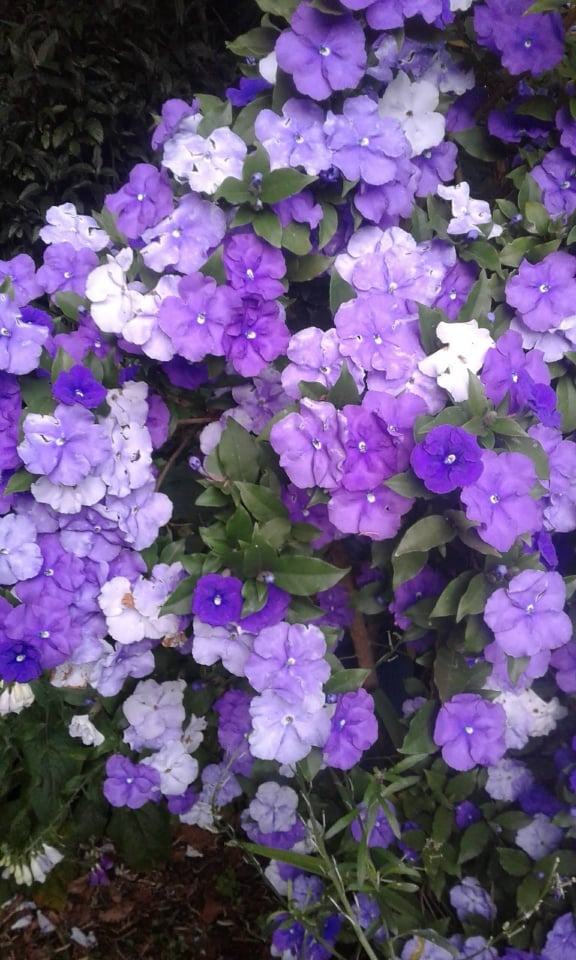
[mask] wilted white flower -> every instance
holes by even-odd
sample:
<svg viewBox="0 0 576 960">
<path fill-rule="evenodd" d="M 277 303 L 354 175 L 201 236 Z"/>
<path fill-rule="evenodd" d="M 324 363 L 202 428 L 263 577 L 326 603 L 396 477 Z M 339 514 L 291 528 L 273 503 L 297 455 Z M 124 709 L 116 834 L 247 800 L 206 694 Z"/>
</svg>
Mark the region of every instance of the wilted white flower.
<svg viewBox="0 0 576 960">
<path fill-rule="evenodd" d="M 4 716 L 10 714 L 18 714 L 33 703 L 35 698 L 33 691 L 29 684 L 25 683 L 17 683 L 5 684 L 0 680 L 0 716 Z"/>
<path fill-rule="evenodd" d="M 85 746 L 99 746 L 104 742 L 105 738 L 92 722 L 87 715 L 76 715 L 71 718 L 68 730 L 70 737 L 79 738 Z"/>
</svg>

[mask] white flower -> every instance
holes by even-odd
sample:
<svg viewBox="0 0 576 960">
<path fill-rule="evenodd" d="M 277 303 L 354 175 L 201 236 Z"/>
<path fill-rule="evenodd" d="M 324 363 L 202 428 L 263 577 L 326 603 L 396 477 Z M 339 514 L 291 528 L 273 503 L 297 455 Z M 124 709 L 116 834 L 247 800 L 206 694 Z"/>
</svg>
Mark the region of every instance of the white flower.
<svg viewBox="0 0 576 960">
<path fill-rule="evenodd" d="M 542 736 L 547 735 L 554 730 L 559 719 L 567 715 L 567 710 L 559 702 L 557 697 L 548 702 L 540 698 L 531 688 L 518 693 L 505 691 L 500 693 L 495 702 L 500 703 L 505 710 L 507 723 L 505 734 L 506 746 L 510 749 L 520 749 L 526 745 L 530 737 Z"/>
<path fill-rule="evenodd" d="M 46 244 L 68 242 L 76 249 L 90 249 L 97 252 L 110 245 L 110 239 L 105 231 L 99 228 L 97 222 L 92 216 L 79 215 L 73 203 L 65 203 L 60 205 L 50 207 L 45 214 L 47 225 L 40 230 L 40 237 Z"/>
<path fill-rule="evenodd" d="M 452 12 L 459 11 L 464 11 L 469 9 L 476 0 L 450 0 L 450 9 Z"/>
<path fill-rule="evenodd" d="M 161 779 L 160 788 L 163 794 L 169 796 L 182 796 L 188 787 L 196 778 L 198 774 L 198 762 L 187 751 L 184 745 L 179 741 L 172 741 L 164 745 L 157 753 L 142 760 L 142 764 L 150 766 L 158 771 Z"/>
<path fill-rule="evenodd" d="M 216 129 L 205 138 L 196 133 L 178 132 L 165 143 L 163 163 L 178 179 L 188 182 L 192 190 L 199 192 L 214 193 L 227 177 L 242 179 L 242 170 L 247 148 L 243 140 L 226 127 Z"/>
<path fill-rule="evenodd" d="M 63 854 L 48 844 L 44 844 L 41 848 L 32 854 L 28 863 L 13 860 L 11 856 L 7 853 L 0 857 L 0 867 L 3 867 L 2 876 L 5 880 L 11 876 L 18 885 L 30 885 L 35 882 L 41 883 L 45 882 L 47 875 L 63 858 Z"/>
<path fill-rule="evenodd" d="M 133 256 L 133 251 L 126 247 L 115 257 L 108 255 L 106 264 L 97 267 L 88 275 L 86 289 L 86 296 L 91 303 L 90 314 L 99 328 L 105 332 L 121 334 L 125 323 L 132 317 L 131 297 L 126 278 L 126 273 L 132 264 Z"/>
<path fill-rule="evenodd" d="M 17 683 L 5 684 L 0 681 L 0 716 L 4 716 L 10 714 L 18 714 L 33 703 L 35 698 L 33 691 L 29 684 L 25 683 Z"/>
<path fill-rule="evenodd" d="M 41 477 L 31 485 L 31 492 L 37 502 L 49 505 L 56 513 L 71 515 L 80 512 L 83 506 L 92 506 L 102 500 L 106 493 L 106 485 L 100 477 L 88 476 L 72 487 L 62 484 L 53 483 L 46 477 Z"/>
<path fill-rule="evenodd" d="M 381 116 L 391 117 L 398 120 L 412 148 L 412 156 L 419 155 L 425 150 L 440 144 L 445 135 L 445 119 L 440 113 L 435 112 L 439 102 L 439 92 L 436 86 L 425 80 L 411 82 L 406 73 L 400 72 L 388 86 L 380 102 L 379 112 Z"/>
<path fill-rule="evenodd" d="M 298 804 L 298 794 L 290 787 L 280 785 L 273 781 L 262 783 L 258 788 L 255 798 L 250 802 L 249 809 L 250 815 L 257 824 L 260 831 L 264 833 L 269 833 L 277 831 L 284 832 L 289 831 L 296 821 L 296 812 Z"/>
<path fill-rule="evenodd" d="M 418 362 L 418 366 L 421 372 L 436 379 L 439 386 L 447 390 L 455 401 L 462 401 L 468 399 L 469 372 L 477 373 L 482 366 L 487 351 L 493 346 L 494 342 L 488 330 L 479 327 L 476 319 L 463 323 L 451 323 L 443 321 L 439 323 L 436 331 L 438 339 L 447 346 Z"/>
<path fill-rule="evenodd" d="M 196 751 L 203 741 L 204 737 L 204 731 L 207 726 L 207 721 L 202 717 L 198 717 L 192 713 L 188 725 L 182 735 L 182 744 L 190 755 Z"/>
<path fill-rule="evenodd" d="M 75 738 L 79 738 L 85 746 L 99 746 L 104 742 L 105 738 L 92 722 L 87 715 L 74 715 L 71 719 L 68 729 L 69 735 Z"/>
<path fill-rule="evenodd" d="M 447 230 L 448 234 L 469 234 L 470 232 L 478 234 L 477 226 L 490 223 L 492 218 L 490 206 L 486 201 L 474 200 L 470 198 L 470 188 L 468 183 L 462 182 L 454 186 L 438 185 L 437 194 L 442 198 L 450 201 L 452 208 L 452 218 L 448 225 Z M 502 232 L 502 227 L 498 225 L 493 225 L 488 238 L 499 236 Z"/>
<path fill-rule="evenodd" d="M 264 80 L 271 84 L 275 84 L 278 65 L 275 51 L 273 51 L 259 61 L 258 66 L 259 71 Z"/>
</svg>

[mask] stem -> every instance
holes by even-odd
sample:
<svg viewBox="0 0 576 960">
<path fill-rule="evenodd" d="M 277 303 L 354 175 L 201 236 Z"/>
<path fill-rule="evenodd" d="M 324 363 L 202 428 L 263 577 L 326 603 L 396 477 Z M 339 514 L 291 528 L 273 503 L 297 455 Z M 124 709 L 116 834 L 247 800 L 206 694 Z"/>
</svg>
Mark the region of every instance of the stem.
<svg viewBox="0 0 576 960">
<path fill-rule="evenodd" d="M 189 443 L 191 439 L 191 434 L 187 433 L 165 464 L 158 477 L 155 488 L 156 493 L 160 490 L 169 471 L 179 456 Z"/>
</svg>

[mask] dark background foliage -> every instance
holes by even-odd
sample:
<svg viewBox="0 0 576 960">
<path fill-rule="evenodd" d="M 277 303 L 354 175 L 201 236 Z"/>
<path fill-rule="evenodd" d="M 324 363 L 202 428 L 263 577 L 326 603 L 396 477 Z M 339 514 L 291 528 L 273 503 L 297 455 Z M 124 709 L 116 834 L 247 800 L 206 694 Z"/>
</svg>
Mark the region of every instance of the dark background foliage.
<svg viewBox="0 0 576 960">
<path fill-rule="evenodd" d="M 135 163 L 151 159 L 149 142 L 155 114 L 170 96 L 189 100 L 194 92 L 222 94 L 225 86 L 234 80 L 234 58 L 226 52 L 225 42 L 254 25 L 255 4 L 247 0 L 99 0 L 0 0 L 0 255 L 5 260 L 21 250 L 31 251 L 48 206 L 72 200 L 85 213 L 100 206 L 105 194 L 119 187 Z"/>
</svg>

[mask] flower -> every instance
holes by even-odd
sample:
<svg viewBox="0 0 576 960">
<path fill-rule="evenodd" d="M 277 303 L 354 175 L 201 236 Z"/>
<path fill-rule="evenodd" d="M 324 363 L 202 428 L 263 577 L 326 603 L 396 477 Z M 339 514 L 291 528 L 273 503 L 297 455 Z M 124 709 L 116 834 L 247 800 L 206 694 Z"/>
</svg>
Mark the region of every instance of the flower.
<svg viewBox="0 0 576 960">
<path fill-rule="evenodd" d="M 280 623 L 262 630 L 254 640 L 252 653 L 248 657 L 244 666 L 245 674 L 253 688 L 259 692 L 272 690 L 290 704 L 305 703 L 308 709 L 324 704 L 323 684 L 330 676 L 330 666 L 325 659 L 326 641 L 321 630 L 313 625 Z"/>
<path fill-rule="evenodd" d="M 78 364 L 71 367 L 70 371 L 61 371 L 54 382 L 52 389 L 53 396 L 62 403 L 67 404 L 77 403 L 88 409 L 98 407 L 106 398 L 106 390 L 94 377 L 91 371 L 83 366 Z"/>
<path fill-rule="evenodd" d="M 157 802 L 160 798 L 160 775 L 158 771 L 143 764 L 134 764 L 127 758 L 118 754 L 113 754 L 106 762 L 106 778 L 103 784 L 103 791 L 104 795 L 111 805 L 116 807 L 127 806 L 131 809 L 138 809 L 150 801 Z"/>
<path fill-rule="evenodd" d="M 270 833 L 276 831 L 284 832 L 290 830 L 297 820 L 298 795 L 293 789 L 287 786 L 282 786 L 271 780 L 258 786 L 255 797 L 248 806 L 249 814 L 258 825 L 259 830 L 263 833 Z"/>
<path fill-rule="evenodd" d="M 484 890 L 477 879 L 473 877 L 464 877 L 461 882 L 450 889 L 450 902 L 460 921 L 465 921 L 471 916 L 479 916 L 491 921 L 496 918 L 496 908 L 488 893 Z"/>
<path fill-rule="evenodd" d="M 484 613 L 484 619 L 494 632 L 496 642 L 506 655 L 513 657 L 532 656 L 544 650 L 553 650 L 566 644 L 572 638 L 572 626 L 569 616 L 563 612 L 566 596 L 564 580 L 559 573 L 534 570 L 525 570 L 510 580 L 506 588 L 498 589 L 488 598 Z"/>
<path fill-rule="evenodd" d="M 128 237 L 134 239 L 139 238 L 146 229 L 154 225 L 171 212 L 173 204 L 172 191 L 166 171 L 159 171 L 153 164 L 135 164 L 131 171 L 128 183 L 115 193 L 106 196 L 105 205 L 111 212 L 117 214 L 117 227 Z"/>
<path fill-rule="evenodd" d="M 446 346 L 418 362 L 419 371 L 431 377 L 435 377 L 439 386 L 447 390 L 455 401 L 462 401 L 468 399 L 469 381 L 469 373 L 477 373 L 482 365 L 486 354 L 494 342 L 488 330 L 479 327 L 476 319 L 463 323 L 448 323 L 442 320 L 437 326 L 436 335 Z"/>
<path fill-rule="evenodd" d="M 371 848 L 378 847 L 387 848 L 395 841 L 395 834 L 391 822 L 391 818 L 395 818 L 395 810 L 393 804 L 389 801 L 385 801 L 386 810 L 382 804 L 371 808 L 363 802 L 357 807 L 358 815 L 351 823 L 350 827 L 353 836 L 357 843 L 360 843 L 365 832 L 369 827 L 369 833 L 367 839 L 367 846 Z"/>
<path fill-rule="evenodd" d="M 193 598 L 192 611 L 202 621 L 212 626 L 225 626 L 230 623 L 236 623 L 240 617 L 243 602 L 241 593 L 242 587 L 241 581 L 234 577 L 225 577 L 218 574 L 208 574 L 201 577 L 196 584 Z"/>
<path fill-rule="evenodd" d="M 478 480 L 462 489 L 461 498 L 466 507 L 466 516 L 479 524 L 477 530 L 481 539 L 503 552 L 508 551 L 521 534 L 538 532 L 541 525 L 541 509 L 539 504 L 529 496 L 537 480 L 533 462 L 522 454 L 505 452 L 500 454 L 485 449 L 482 455 L 483 470 Z"/>
<path fill-rule="evenodd" d="M 69 725 L 68 730 L 70 737 L 79 738 L 85 746 L 100 746 L 106 739 L 95 726 L 90 719 L 88 715 L 74 715 L 71 719 Z"/>
<path fill-rule="evenodd" d="M 411 452 L 410 461 L 412 468 L 418 477 L 423 480 L 427 488 L 436 493 L 445 493 L 474 482 L 480 477 L 483 469 L 481 449 L 476 439 L 464 429 L 446 424 L 432 429 L 420 444 L 416 445 Z"/>
<path fill-rule="evenodd" d="M 332 718 L 330 734 L 324 746 L 324 760 L 328 766 L 339 769 L 347 770 L 360 760 L 364 751 L 374 744 L 378 736 L 378 725 L 374 712 L 374 701 L 369 693 L 363 688 L 343 694 L 338 699 L 335 711 Z"/>
<path fill-rule="evenodd" d="M 470 770 L 477 764 L 489 766 L 497 762 L 503 757 L 506 750 L 504 736 L 506 717 L 504 709 L 498 704 L 491 703 L 476 694 L 464 693 L 456 695 L 442 706 L 437 718 L 433 735 L 435 743 L 442 748 L 442 757 L 448 765 L 460 771 Z"/>
<path fill-rule="evenodd" d="M 395 119 L 399 122 L 412 149 L 413 156 L 442 143 L 445 131 L 445 120 L 441 113 L 435 111 L 439 101 L 439 91 L 435 85 L 426 80 L 412 82 L 406 73 L 400 71 L 393 81 L 388 84 L 379 104 L 379 112 L 381 116 Z"/>
<path fill-rule="evenodd" d="M 363 77 L 366 64 L 364 33 L 359 23 L 350 15 L 334 17 L 323 13 L 304 2 L 300 3 L 291 18 L 290 29 L 283 31 L 276 43 L 275 50 L 279 68 L 292 75 L 297 90 L 315 100 L 324 100 L 334 91 L 355 87 Z"/>
</svg>

